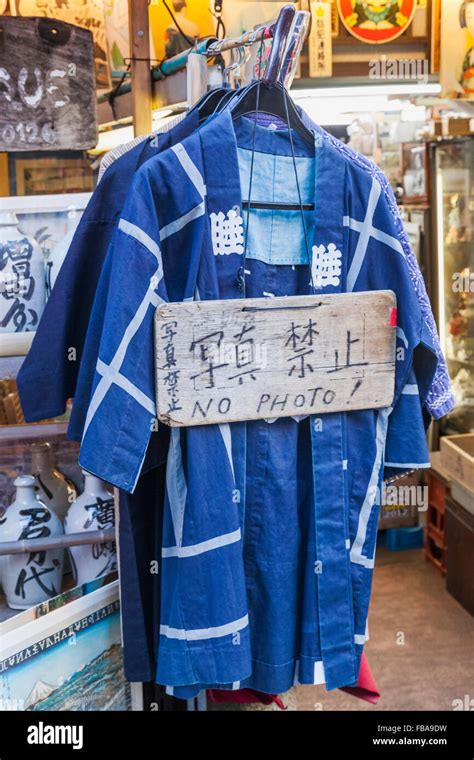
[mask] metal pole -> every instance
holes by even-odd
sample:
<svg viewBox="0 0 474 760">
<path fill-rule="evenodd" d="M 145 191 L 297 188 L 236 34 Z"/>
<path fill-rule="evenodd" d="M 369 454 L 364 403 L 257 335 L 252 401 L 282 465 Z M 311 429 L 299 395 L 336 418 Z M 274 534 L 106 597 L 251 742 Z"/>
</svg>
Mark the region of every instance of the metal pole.
<svg viewBox="0 0 474 760">
<path fill-rule="evenodd" d="M 254 31 L 248 32 L 237 38 L 226 38 L 222 41 L 215 38 L 208 38 L 197 43 L 195 47 L 184 51 L 171 58 L 165 60 L 159 65 L 152 68 L 150 74 L 152 81 L 160 81 L 186 68 L 188 58 L 191 53 L 196 52 L 209 57 L 214 57 L 221 53 L 244 46 L 250 46 L 258 41 L 272 38 L 275 27 L 275 23 L 267 27 L 263 26 Z M 122 84 L 116 95 L 121 95 L 132 91 L 132 99 L 134 87 L 136 95 L 137 88 L 133 79 L 133 66 L 138 64 L 132 61 L 132 82 L 127 81 Z M 99 96 L 98 102 L 105 102 L 109 97 L 109 93 Z M 152 100 L 150 94 L 150 110 L 152 105 Z M 147 129 L 144 134 L 148 134 L 151 130 Z"/>
<path fill-rule="evenodd" d="M 6 542 L 0 542 L 0 556 L 21 554 L 26 553 L 33 553 L 50 549 L 55 549 L 66 548 L 72 546 L 95 544 L 100 544 L 115 540 L 115 528 L 108 528 L 104 530 L 91 531 L 82 533 L 67 534 L 46 539 L 35 539 Z"/>
<path fill-rule="evenodd" d="M 238 38 L 227 38 L 213 42 L 206 48 L 206 55 L 210 57 L 214 56 L 223 52 L 244 46 L 249 46 L 260 40 L 270 39 L 273 36 L 276 24 L 272 24 L 270 27 L 263 26 L 253 31 L 247 32 Z"/>
</svg>

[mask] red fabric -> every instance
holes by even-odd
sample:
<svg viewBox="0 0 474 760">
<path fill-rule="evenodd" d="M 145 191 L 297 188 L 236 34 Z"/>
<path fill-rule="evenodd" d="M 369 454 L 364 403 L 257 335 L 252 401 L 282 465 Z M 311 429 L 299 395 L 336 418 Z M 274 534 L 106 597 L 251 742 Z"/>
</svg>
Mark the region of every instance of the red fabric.
<svg viewBox="0 0 474 760">
<path fill-rule="evenodd" d="M 377 704 L 380 697 L 380 693 L 364 653 L 362 653 L 361 662 L 357 686 L 352 687 L 350 686 L 342 687 L 342 690 L 351 695 L 369 702 L 373 704 Z"/>
<path fill-rule="evenodd" d="M 214 703 L 261 703 L 267 705 L 274 703 L 281 709 L 287 709 L 280 697 L 276 695 L 262 693 L 251 689 L 244 689 L 232 691 L 212 689 L 214 690 L 207 690 L 207 698 Z M 362 653 L 358 682 L 357 686 L 350 686 L 342 687 L 341 690 L 353 696 L 369 702 L 373 704 L 377 704 L 380 697 L 380 693 L 365 655 L 365 653 Z"/>
<path fill-rule="evenodd" d="M 267 705 L 274 703 L 281 709 L 287 709 L 280 697 L 277 695 L 263 693 L 250 689 L 242 689 L 233 691 L 212 689 L 207 691 L 207 698 L 214 703 L 261 703 Z"/>
</svg>

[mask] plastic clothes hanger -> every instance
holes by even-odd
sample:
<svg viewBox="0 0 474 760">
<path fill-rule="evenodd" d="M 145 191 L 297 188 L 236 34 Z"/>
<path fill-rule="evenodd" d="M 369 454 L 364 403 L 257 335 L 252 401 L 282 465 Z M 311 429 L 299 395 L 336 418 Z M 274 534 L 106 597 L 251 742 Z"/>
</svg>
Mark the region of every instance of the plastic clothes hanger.
<svg viewBox="0 0 474 760">
<path fill-rule="evenodd" d="M 295 14 L 294 6 L 283 6 L 275 26 L 274 40 L 265 78 L 252 83 L 239 93 L 235 101 L 230 104 L 231 114 L 234 121 L 243 116 L 263 113 L 277 118 L 290 128 L 290 140 L 293 155 L 294 149 L 291 131 L 295 130 L 303 139 L 314 147 L 314 135 L 304 124 L 283 84 L 277 81 L 281 71 L 281 65 L 286 53 L 286 45 Z M 249 191 L 249 198 L 242 201 L 242 208 L 292 211 L 296 210 L 307 211 L 314 211 L 313 203 L 302 204 L 295 163 L 295 170 L 298 193 L 298 203 L 259 202 L 251 200 Z"/>
<path fill-rule="evenodd" d="M 223 86 L 215 89 L 204 95 L 193 108 L 199 111 L 199 120 L 201 124 L 210 116 L 215 113 L 220 111 L 227 101 L 235 96 L 235 91 L 230 89 L 230 80 L 229 76 L 230 72 L 239 70 L 245 58 L 242 48 L 231 49 L 231 61 L 230 65 L 224 68 L 223 77 Z"/>
<path fill-rule="evenodd" d="M 193 113 L 198 112 L 200 122 L 203 121 L 213 114 L 224 96 L 227 95 L 228 91 L 225 87 L 219 87 L 211 90 L 203 95 L 193 106 L 188 113 Z"/>
<path fill-rule="evenodd" d="M 314 146 L 314 135 L 304 124 L 293 102 L 289 96 L 284 86 L 278 80 L 285 55 L 287 42 L 295 14 L 294 6 L 287 5 L 282 8 L 275 26 L 274 37 L 270 58 L 265 75 L 260 81 L 251 84 L 240 92 L 237 102 L 231 107 L 233 120 L 256 112 L 263 113 L 273 116 L 286 123 L 307 142 Z"/>
<path fill-rule="evenodd" d="M 224 69 L 224 87 L 226 87 L 227 91 L 225 95 L 217 105 L 215 109 L 216 114 L 220 112 L 230 104 L 234 99 L 238 97 L 240 90 L 230 89 L 230 79 L 229 75 L 231 71 L 239 72 L 242 65 L 245 61 L 245 55 L 241 47 L 231 51 L 231 62 L 229 66 Z M 235 56 L 239 56 L 236 61 Z"/>
</svg>

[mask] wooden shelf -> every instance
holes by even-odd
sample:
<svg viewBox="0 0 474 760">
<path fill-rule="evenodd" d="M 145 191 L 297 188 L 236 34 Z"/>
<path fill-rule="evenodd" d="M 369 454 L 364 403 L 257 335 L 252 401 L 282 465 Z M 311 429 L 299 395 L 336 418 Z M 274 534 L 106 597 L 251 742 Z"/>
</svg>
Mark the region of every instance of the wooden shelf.
<svg viewBox="0 0 474 760">
<path fill-rule="evenodd" d="M 0 356 L 0 380 L 9 379 L 16 379 L 20 368 L 26 356 L 22 355 L 23 356 Z"/>
<path fill-rule="evenodd" d="M 26 439 L 33 439 L 48 440 L 54 437 L 65 436 L 67 432 L 68 422 L 61 422 L 59 423 L 41 423 L 25 424 L 6 426 L 0 426 L 0 436 L 3 445 L 7 441 L 13 442 Z"/>
</svg>

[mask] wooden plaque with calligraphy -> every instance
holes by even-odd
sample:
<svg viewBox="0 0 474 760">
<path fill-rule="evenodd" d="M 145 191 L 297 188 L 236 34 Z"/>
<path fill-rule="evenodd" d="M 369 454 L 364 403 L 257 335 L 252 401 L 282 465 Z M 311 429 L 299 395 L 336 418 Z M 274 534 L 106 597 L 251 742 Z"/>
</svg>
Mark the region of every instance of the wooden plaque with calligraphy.
<svg viewBox="0 0 474 760">
<path fill-rule="evenodd" d="M 54 19 L 44 18 L 0 17 L 0 151 L 35 151 L 84 150 L 95 146 L 97 141 L 96 112 L 96 94 L 93 43 L 92 32 Z"/>
<path fill-rule="evenodd" d="M 157 309 L 155 320 L 155 346 L 158 419 L 171 426 L 187 426 L 386 407 L 392 403 L 394 391 L 396 335 L 396 296 L 391 290 L 360 293 L 174 303 L 164 304 Z"/>
</svg>

